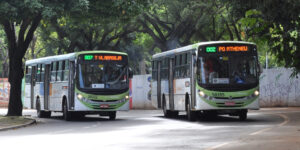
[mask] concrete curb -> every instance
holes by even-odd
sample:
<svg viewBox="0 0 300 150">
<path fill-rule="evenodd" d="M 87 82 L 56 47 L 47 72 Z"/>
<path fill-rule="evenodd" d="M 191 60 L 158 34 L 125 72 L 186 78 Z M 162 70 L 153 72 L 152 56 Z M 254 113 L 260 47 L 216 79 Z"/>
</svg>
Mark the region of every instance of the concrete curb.
<svg viewBox="0 0 300 150">
<path fill-rule="evenodd" d="M 4 127 L 0 128 L 0 131 L 4 131 L 20 128 L 25 127 L 36 123 L 36 120 L 31 118 L 26 118 L 30 120 L 29 122 L 23 124 L 17 125 L 13 125 L 8 127 Z"/>
</svg>

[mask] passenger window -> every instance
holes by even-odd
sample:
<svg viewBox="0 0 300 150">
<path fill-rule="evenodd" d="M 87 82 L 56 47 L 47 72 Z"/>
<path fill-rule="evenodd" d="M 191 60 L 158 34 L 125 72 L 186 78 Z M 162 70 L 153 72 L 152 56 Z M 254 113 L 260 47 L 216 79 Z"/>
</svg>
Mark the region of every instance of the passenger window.
<svg viewBox="0 0 300 150">
<path fill-rule="evenodd" d="M 31 76 L 32 66 L 26 66 L 26 68 L 25 75 L 26 73 L 25 78 L 25 82 L 27 83 L 31 83 Z"/>
<path fill-rule="evenodd" d="M 56 81 L 62 81 L 62 71 L 63 65 L 63 61 L 58 61 L 60 62 L 56 62 L 58 63 L 57 66 L 57 74 Z"/>
<path fill-rule="evenodd" d="M 41 80 L 41 66 L 39 63 L 37 66 L 36 72 L 37 70 L 36 75 L 36 82 L 40 82 Z"/>
<path fill-rule="evenodd" d="M 44 78 L 45 70 L 45 64 L 42 64 L 41 67 L 41 78 L 40 82 L 44 82 Z"/>
<path fill-rule="evenodd" d="M 63 76 L 63 81 L 68 81 L 69 79 L 69 61 L 67 60 L 65 61 L 64 62 L 64 66 L 63 71 L 64 69 Z"/>
<path fill-rule="evenodd" d="M 51 81 L 56 81 L 56 62 L 52 62 L 51 65 Z"/>
</svg>

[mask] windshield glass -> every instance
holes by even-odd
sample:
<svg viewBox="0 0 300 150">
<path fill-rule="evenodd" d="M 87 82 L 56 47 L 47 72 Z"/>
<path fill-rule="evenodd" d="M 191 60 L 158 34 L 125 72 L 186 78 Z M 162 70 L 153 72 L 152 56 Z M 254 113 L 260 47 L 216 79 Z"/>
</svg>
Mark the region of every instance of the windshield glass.
<svg viewBox="0 0 300 150">
<path fill-rule="evenodd" d="M 78 65 L 78 69 L 79 73 L 78 78 L 79 82 L 79 86 L 80 88 L 91 89 L 124 89 L 128 87 L 129 81 L 128 83 L 127 72 L 127 66 L 128 65 L 123 62 L 103 61 L 99 61 L 95 62 L 86 62 L 79 64 Z"/>
<path fill-rule="evenodd" d="M 199 84 L 252 84 L 257 82 L 257 60 L 256 56 L 234 55 L 225 56 L 219 55 L 210 55 L 206 56 L 202 56 L 198 58 L 197 71 Z"/>
</svg>

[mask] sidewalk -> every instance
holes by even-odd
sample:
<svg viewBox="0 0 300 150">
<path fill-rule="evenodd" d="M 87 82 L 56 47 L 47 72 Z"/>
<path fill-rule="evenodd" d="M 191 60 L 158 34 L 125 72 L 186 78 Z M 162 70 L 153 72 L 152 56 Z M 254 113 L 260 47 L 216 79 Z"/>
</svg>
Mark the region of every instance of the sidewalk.
<svg viewBox="0 0 300 150">
<path fill-rule="evenodd" d="M 6 130 L 19 128 L 23 127 L 36 123 L 36 120 L 29 117 L 23 116 L 5 116 L 6 113 L 3 112 L 7 112 L 7 109 L 3 108 L 0 108 L 0 131 L 2 131 Z"/>
</svg>

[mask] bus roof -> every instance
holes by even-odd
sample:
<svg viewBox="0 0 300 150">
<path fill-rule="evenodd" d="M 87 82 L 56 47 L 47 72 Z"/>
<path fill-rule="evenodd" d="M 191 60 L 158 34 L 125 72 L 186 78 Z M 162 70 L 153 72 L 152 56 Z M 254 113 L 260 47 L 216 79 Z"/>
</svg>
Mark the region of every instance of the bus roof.
<svg viewBox="0 0 300 150">
<path fill-rule="evenodd" d="M 67 54 L 52 56 L 45 57 L 29 60 L 25 62 L 25 65 L 29 65 L 40 64 L 40 63 L 45 64 L 51 64 L 51 62 L 56 61 L 67 60 L 75 60 L 76 57 L 81 54 L 98 53 L 112 54 L 127 55 L 127 54 L 123 52 L 111 51 L 103 51 L 97 50 L 95 51 L 84 51 L 71 53 Z"/>
<path fill-rule="evenodd" d="M 177 53 L 179 53 L 192 50 L 196 49 L 200 46 L 215 44 L 225 44 L 229 43 L 238 44 L 246 44 L 255 45 L 255 43 L 242 41 L 212 41 L 208 42 L 201 42 L 194 44 L 186 46 L 171 50 L 166 51 L 161 53 L 155 54 L 151 57 L 154 59 L 158 58 L 163 57 L 171 56 Z"/>
</svg>

